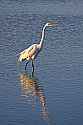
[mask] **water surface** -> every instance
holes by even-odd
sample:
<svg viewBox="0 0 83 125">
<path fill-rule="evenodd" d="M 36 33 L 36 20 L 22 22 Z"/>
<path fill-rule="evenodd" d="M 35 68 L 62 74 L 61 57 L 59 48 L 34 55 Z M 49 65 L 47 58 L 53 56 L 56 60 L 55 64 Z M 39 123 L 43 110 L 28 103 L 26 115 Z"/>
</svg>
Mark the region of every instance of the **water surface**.
<svg viewBox="0 0 83 125">
<path fill-rule="evenodd" d="M 78 125 L 78 124 L 82 125 L 83 121 L 82 117 L 83 115 L 83 86 L 83 15 L 72 15 L 74 14 L 68 15 L 60 15 L 53 12 L 47 14 L 41 11 L 41 13 L 37 13 L 38 11 L 33 12 L 31 8 L 26 7 L 24 10 L 21 6 L 25 6 L 27 4 L 23 4 L 20 6 L 19 2 L 12 1 L 12 4 L 9 0 L 6 2 L 1 2 L 0 21 L 0 121 L 1 125 L 28 125 L 26 124 L 33 125 L 62 125 Z M 32 69 L 30 62 L 25 73 L 25 69 L 24 71 L 25 62 L 18 64 L 17 62 L 18 54 L 30 45 L 36 42 L 39 42 L 43 25 L 50 20 L 59 22 L 58 23 L 57 27 L 47 28 L 44 42 L 44 46 L 42 51 L 37 58 L 35 62 L 35 70 L 34 77 L 31 76 Z M 13 5 L 15 11 L 13 11 Z M 6 8 L 3 7 L 6 5 Z"/>
</svg>

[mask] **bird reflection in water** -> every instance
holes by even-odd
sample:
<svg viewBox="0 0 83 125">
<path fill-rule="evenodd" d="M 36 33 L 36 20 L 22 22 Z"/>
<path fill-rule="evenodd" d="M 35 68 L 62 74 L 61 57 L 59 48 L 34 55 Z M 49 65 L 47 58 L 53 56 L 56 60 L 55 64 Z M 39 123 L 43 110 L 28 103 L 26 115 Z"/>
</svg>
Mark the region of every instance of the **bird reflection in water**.
<svg viewBox="0 0 83 125">
<path fill-rule="evenodd" d="M 32 103 L 32 110 L 34 111 L 37 98 L 36 100 L 37 97 L 40 103 L 41 112 L 40 113 L 42 118 L 46 120 L 48 120 L 48 114 L 46 102 L 46 98 L 44 94 L 44 90 L 43 90 L 42 86 L 40 86 L 38 79 L 34 77 L 36 76 L 34 76 L 32 72 L 32 75 L 29 75 L 29 74 L 25 72 L 26 73 L 21 74 L 20 76 L 21 86 L 22 96 L 25 96 L 23 97 L 28 98 L 26 99 Z"/>
</svg>

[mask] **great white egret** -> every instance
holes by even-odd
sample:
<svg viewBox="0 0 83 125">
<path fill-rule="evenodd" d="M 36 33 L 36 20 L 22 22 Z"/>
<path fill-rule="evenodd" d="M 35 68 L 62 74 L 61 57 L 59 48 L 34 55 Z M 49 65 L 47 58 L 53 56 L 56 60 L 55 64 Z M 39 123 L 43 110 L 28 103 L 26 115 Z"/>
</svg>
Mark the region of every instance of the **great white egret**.
<svg viewBox="0 0 83 125">
<path fill-rule="evenodd" d="M 32 45 L 28 48 L 23 51 L 19 54 L 19 58 L 18 61 L 20 62 L 26 60 L 27 62 L 25 66 L 25 71 L 27 66 L 27 65 L 30 60 L 32 61 L 33 73 L 34 71 L 34 62 L 33 62 L 35 58 L 36 58 L 38 54 L 41 50 L 43 46 L 43 42 L 45 34 L 45 31 L 46 27 L 50 27 L 54 25 L 54 23 L 50 22 L 49 22 L 45 24 L 42 31 L 42 34 L 40 42 Z"/>
</svg>

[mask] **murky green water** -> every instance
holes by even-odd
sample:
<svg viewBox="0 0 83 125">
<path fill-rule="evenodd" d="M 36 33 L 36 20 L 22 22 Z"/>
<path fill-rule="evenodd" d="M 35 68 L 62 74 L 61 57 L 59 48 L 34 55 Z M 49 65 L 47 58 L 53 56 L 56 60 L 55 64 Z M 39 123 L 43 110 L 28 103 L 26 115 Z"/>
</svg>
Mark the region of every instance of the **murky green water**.
<svg viewBox="0 0 83 125">
<path fill-rule="evenodd" d="M 12 2 L 8 1 L 3 1 L 5 2 L 1 2 L 0 15 L 0 124 L 3 125 L 78 125 L 82 125 L 83 119 L 82 120 L 83 112 L 83 55 L 83 16 L 62 15 L 54 14 L 54 11 L 50 13 L 44 13 L 44 11 L 38 14 L 38 10 L 32 11 L 33 6 L 28 5 L 24 0 L 23 4 L 22 1 L 17 2 L 13 1 Z M 20 52 L 26 48 L 31 44 L 39 42 L 43 25 L 50 20 L 59 22 L 58 23 L 57 27 L 47 28 L 46 30 L 43 50 L 42 51 L 37 58 L 35 62 L 35 72 L 33 78 L 31 75 L 32 68 L 29 62 L 26 73 L 24 69 L 25 65 L 25 62 L 18 64 L 17 61 L 19 52 Z M 42 3 L 39 11 L 40 11 L 43 5 Z"/>
</svg>

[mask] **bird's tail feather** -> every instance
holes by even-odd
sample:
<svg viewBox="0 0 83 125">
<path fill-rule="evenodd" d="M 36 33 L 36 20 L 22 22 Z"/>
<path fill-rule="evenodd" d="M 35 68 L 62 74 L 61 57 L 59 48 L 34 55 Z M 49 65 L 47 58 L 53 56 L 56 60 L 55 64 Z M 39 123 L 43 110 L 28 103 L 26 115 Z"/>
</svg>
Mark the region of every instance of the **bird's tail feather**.
<svg viewBox="0 0 83 125">
<path fill-rule="evenodd" d="M 18 62 L 22 62 L 23 61 L 28 60 L 28 57 L 27 59 L 22 57 L 21 54 L 18 59 Z"/>
<path fill-rule="evenodd" d="M 22 60 L 21 56 L 19 56 L 18 61 L 19 62 L 23 61 Z"/>
</svg>

